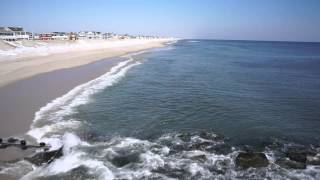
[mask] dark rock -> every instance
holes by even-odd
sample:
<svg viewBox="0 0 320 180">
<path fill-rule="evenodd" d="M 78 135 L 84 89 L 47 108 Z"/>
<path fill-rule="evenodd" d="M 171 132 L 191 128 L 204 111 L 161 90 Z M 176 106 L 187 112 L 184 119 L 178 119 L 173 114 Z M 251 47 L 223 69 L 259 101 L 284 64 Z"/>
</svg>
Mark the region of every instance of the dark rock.
<svg viewBox="0 0 320 180">
<path fill-rule="evenodd" d="M 200 162 L 205 162 L 207 160 L 206 155 L 203 154 L 203 155 L 192 156 L 191 158 L 192 160 L 196 160 Z"/>
<path fill-rule="evenodd" d="M 18 141 L 19 141 L 19 139 L 13 138 L 12 137 L 8 139 L 7 142 L 10 143 L 14 143 Z"/>
<path fill-rule="evenodd" d="M 118 167 L 122 167 L 126 165 L 131 163 L 138 162 L 140 158 L 139 157 L 139 153 L 131 153 L 133 154 L 129 154 L 121 156 L 114 157 L 111 161 L 111 163 Z"/>
<path fill-rule="evenodd" d="M 177 144 L 170 147 L 171 150 L 169 151 L 172 153 L 178 153 L 185 150 L 188 150 L 188 147 L 185 145 L 181 144 Z"/>
<path fill-rule="evenodd" d="M 40 142 L 39 145 L 40 147 L 44 147 L 46 144 L 44 142 Z"/>
<path fill-rule="evenodd" d="M 202 131 L 199 136 L 204 139 L 211 140 L 216 140 L 218 137 L 216 134 L 208 132 Z"/>
<path fill-rule="evenodd" d="M 267 158 L 265 154 L 264 153 L 250 152 L 240 152 L 236 158 L 236 164 L 238 167 L 245 168 L 245 169 L 251 167 L 257 168 L 264 167 L 268 166 L 269 163 Z"/>
<path fill-rule="evenodd" d="M 186 179 L 188 178 L 184 177 L 189 175 L 189 172 L 184 169 L 182 169 L 175 167 L 174 168 L 170 167 L 167 165 L 163 166 L 165 167 L 160 167 L 156 169 L 152 170 L 152 172 L 159 173 L 159 174 L 163 174 L 171 178 L 180 179 Z M 190 180 L 190 177 L 189 178 Z"/>
<path fill-rule="evenodd" d="M 319 166 L 320 164 L 320 157 L 318 156 L 314 156 L 316 157 L 308 157 L 307 160 L 307 164 L 310 165 L 315 165 Z"/>
<path fill-rule="evenodd" d="M 203 141 L 203 142 L 196 143 L 191 145 L 190 148 L 192 150 L 204 150 L 213 143 L 207 141 Z"/>
<path fill-rule="evenodd" d="M 306 163 L 296 162 L 298 161 L 293 161 L 286 159 L 280 159 L 276 161 L 276 165 L 277 164 L 282 167 L 288 169 L 306 169 Z"/>
<path fill-rule="evenodd" d="M 53 175 L 46 175 L 39 177 L 36 178 L 36 180 L 77 180 L 88 179 L 92 180 L 97 178 L 93 175 L 95 174 L 90 173 L 88 168 L 82 165 L 80 166 L 75 168 L 71 170 L 64 173 L 61 173 Z"/>
<path fill-rule="evenodd" d="M 26 141 L 25 140 L 21 140 L 20 143 L 20 145 L 25 146 L 26 145 Z"/>
<path fill-rule="evenodd" d="M 50 163 L 54 160 L 61 157 L 63 154 L 62 150 L 63 148 L 62 146 L 60 149 L 52 151 L 46 151 L 35 154 L 34 156 L 25 158 L 28 161 L 34 164 L 39 166 L 45 163 Z"/>
<path fill-rule="evenodd" d="M 302 163 L 306 163 L 307 157 L 307 151 L 305 149 L 295 148 L 291 148 L 286 152 L 286 156 L 291 160 Z"/>
<path fill-rule="evenodd" d="M 181 140 L 185 142 L 189 142 L 191 139 L 191 135 L 192 137 L 191 133 L 182 133 L 177 136 L 181 139 Z"/>
</svg>

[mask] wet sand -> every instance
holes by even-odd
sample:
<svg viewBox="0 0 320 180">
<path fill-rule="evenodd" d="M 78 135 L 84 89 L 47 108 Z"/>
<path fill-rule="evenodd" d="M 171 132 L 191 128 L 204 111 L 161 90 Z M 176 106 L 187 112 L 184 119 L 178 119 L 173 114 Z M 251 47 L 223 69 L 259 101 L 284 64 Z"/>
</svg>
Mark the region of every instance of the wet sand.
<svg viewBox="0 0 320 180">
<path fill-rule="evenodd" d="M 41 74 L 16 82 L 0 88 L 0 95 L 1 99 L 0 104 L 1 123 L 0 128 L 0 137 L 5 137 L 21 135 L 28 131 L 34 117 L 35 112 L 52 100 L 63 95 L 75 87 L 106 73 L 110 68 L 125 58 L 111 58 L 102 60 L 86 65 L 84 65 L 67 69 L 63 69 Z"/>
</svg>

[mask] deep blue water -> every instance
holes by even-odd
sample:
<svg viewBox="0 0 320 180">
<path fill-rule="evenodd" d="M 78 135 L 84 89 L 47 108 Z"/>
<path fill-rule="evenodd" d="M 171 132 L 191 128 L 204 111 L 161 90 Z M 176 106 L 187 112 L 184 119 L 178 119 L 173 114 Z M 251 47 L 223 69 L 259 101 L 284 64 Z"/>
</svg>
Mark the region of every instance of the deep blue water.
<svg viewBox="0 0 320 180">
<path fill-rule="evenodd" d="M 78 112 L 75 117 L 87 122 L 90 130 L 101 136 L 107 136 L 111 137 L 117 135 L 135 137 L 142 139 L 154 139 L 166 133 L 179 132 L 197 132 L 212 130 L 229 138 L 232 143 L 237 144 L 263 145 L 275 139 L 281 139 L 304 144 L 318 144 L 320 136 L 320 43 L 268 42 L 240 41 L 217 41 L 205 40 L 195 41 L 183 40 L 162 50 L 157 50 L 134 57 L 143 64 L 132 68 L 120 82 L 94 95 L 90 103 L 78 107 Z"/>
</svg>

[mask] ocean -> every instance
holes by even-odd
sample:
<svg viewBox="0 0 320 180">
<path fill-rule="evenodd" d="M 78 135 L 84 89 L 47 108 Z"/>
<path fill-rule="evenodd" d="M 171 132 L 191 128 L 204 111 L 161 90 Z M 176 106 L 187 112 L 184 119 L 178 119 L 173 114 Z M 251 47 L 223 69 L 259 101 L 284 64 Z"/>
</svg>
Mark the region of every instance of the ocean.
<svg viewBox="0 0 320 180">
<path fill-rule="evenodd" d="M 28 135 L 51 144 L 54 149 L 63 145 L 64 156 L 47 165 L 32 169 L 30 164 L 24 161 L 16 162 L 13 167 L 24 168 L 25 179 L 35 178 L 46 179 L 246 179 L 261 179 L 265 178 L 278 179 L 320 179 L 320 165 L 309 165 L 304 169 L 286 169 L 276 163 L 283 155 L 282 150 L 292 145 L 311 148 L 315 153 L 320 153 L 320 43 L 240 41 L 201 40 L 180 40 L 163 48 L 130 54 L 122 58 L 121 62 L 104 75 L 75 88 L 63 96 L 49 103 L 38 111 Z M 266 154 L 270 164 L 264 168 L 238 169 L 235 164 L 236 155 L 246 147 Z"/>
</svg>

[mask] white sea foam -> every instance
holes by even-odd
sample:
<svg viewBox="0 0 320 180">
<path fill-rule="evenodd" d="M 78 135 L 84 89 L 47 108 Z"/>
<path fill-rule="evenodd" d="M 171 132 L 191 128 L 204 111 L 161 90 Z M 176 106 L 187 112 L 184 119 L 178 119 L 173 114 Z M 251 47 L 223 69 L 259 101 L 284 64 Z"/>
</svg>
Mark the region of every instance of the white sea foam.
<svg viewBox="0 0 320 180">
<path fill-rule="evenodd" d="M 113 179 L 113 175 L 107 166 L 105 166 L 104 162 L 96 159 L 89 159 L 84 152 L 76 148 L 79 146 L 90 146 L 90 144 L 80 140 L 81 139 L 71 132 L 76 130 L 81 126 L 81 122 L 71 118 L 67 118 L 65 117 L 76 112 L 76 107 L 89 102 L 92 95 L 97 93 L 106 88 L 113 85 L 123 78 L 129 69 L 140 64 L 131 57 L 132 55 L 128 55 L 128 60 L 121 62 L 105 74 L 93 80 L 78 86 L 73 89 L 66 94 L 54 100 L 43 107 L 36 113 L 31 129 L 27 134 L 33 137 L 39 141 L 44 141 L 51 145 L 51 149 L 57 149 L 63 145 L 63 157 L 55 161 L 51 165 L 37 168 L 22 178 L 27 179 L 37 177 L 55 175 L 69 171 L 82 165 L 88 168 L 90 172 L 94 174 L 96 178 L 103 179 Z M 135 53 L 134 55 L 136 55 L 140 53 Z"/>
<path fill-rule="evenodd" d="M 187 42 L 193 43 L 197 43 L 201 41 L 191 40 Z"/>
<path fill-rule="evenodd" d="M 43 107 L 37 112 L 36 111 L 34 122 L 31 129 L 27 134 L 39 140 L 43 137 L 48 133 L 67 127 L 71 128 L 78 127 L 79 123 L 78 121 L 71 119 L 67 120 L 63 120 L 64 116 L 70 115 L 75 112 L 75 108 L 78 106 L 89 102 L 92 95 L 118 82 L 121 78 L 125 76 L 126 72 L 131 68 L 141 63 L 132 61 L 135 61 L 130 57 L 129 60 L 121 62 L 116 66 L 112 68 L 109 72 L 95 79 L 84 84 L 78 86 L 73 89 L 66 94 L 54 100 Z"/>
<path fill-rule="evenodd" d="M 93 174 L 97 179 L 101 179 L 103 180 L 108 179 L 112 179 L 114 178 L 113 174 L 108 167 L 104 165 L 104 162 L 94 159 L 90 159 L 85 152 L 78 149 L 78 146 L 84 147 L 82 146 L 91 146 L 86 142 L 82 141 L 75 135 L 71 133 L 66 133 L 62 138 L 63 148 L 63 152 L 64 156 L 56 160 L 49 165 L 48 166 L 44 166 L 37 168 L 33 171 L 26 175 L 22 178 L 23 180 L 32 179 L 43 176 L 49 176 L 58 175 L 62 173 L 65 173 L 69 171 L 78 167 L 83 166 L 89 168 L 89 173 Z"/>
</svg>

